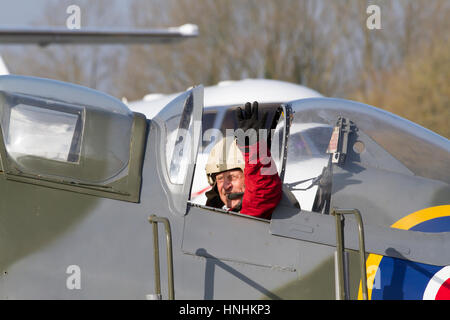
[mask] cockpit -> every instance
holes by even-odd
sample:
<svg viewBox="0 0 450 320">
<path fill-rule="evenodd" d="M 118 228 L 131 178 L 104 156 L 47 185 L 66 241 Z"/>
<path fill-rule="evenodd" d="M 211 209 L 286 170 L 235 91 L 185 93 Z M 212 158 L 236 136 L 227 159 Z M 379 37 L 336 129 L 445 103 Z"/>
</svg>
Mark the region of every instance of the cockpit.
<svg viewBox="0 0 450 320">
<path fill-rule="evenodd" d="M 317 211 L 317 198 L 320 186 L 319 180 L 330 165 L 339 166 L 351 174 L 363 171 L 367 167 L 405 175 L 415 176 L 450 183 L 449 161 L 448 156 L 450 149 L 448 140 L 409 121 L 377 108 L 355 102 L 338 99 L 322 98 L 313 98 L 295 101 L 284 105 L 286 113 L 280 120 L 274 134 L 271 151 L 286 191 L 295 197 L 303 210 Z M 237 106 L 223 106 L 214 110 L 208 109 L 204 116 L 203 134 L 215 126 L 225 135 L 226 128 L 236 129 L 234 111 Z M 199 152 L 191 197 L 194 203 L 204 203 L 204 193 L 208 188 L 203 169 L 212 142 L 209 138 L 203 141 L 203 148 Z M 275 110 L 282 104 L 262 104 L 262 111 L 268 111 L 273 115 Z M 331 150 L 332 145 L 341 134 L 341 144 L 345 142 L 345 150 Z M 345 128 L 339 127 L 338 123 L 343 119 L 348 122 Z M 216 118 L 212 117 L 213 112 L 217 113 Z M 333 157 L 341 157 L 340 161 Z M 268 123 L 272 122 L 270 115 Z M 332 135 L 337 130 L 337 136 Z M 285 158 L 282 152 L 286 152 Z"/>
</svg>

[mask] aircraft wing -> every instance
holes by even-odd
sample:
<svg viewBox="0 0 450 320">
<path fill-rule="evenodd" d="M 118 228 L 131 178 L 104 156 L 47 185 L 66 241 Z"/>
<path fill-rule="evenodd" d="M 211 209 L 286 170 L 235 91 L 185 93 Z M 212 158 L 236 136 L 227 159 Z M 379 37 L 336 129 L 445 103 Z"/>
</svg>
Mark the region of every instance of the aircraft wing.
<svg viewBox="0 0 450 320">
<path fill-rule="evenodd" d="M 198 36 L 198 26 L 191 24 L 186 24 L 179 27 L 174 27 L 163 29 L 139 29 L 135 30 L 101 29 L 93 29 L 85 28 L 81 29 L 53 28 L 5 29 L 0 29 L 0 44 L 38 44 L 42 46 L 50 44 L 139 44 L 162 43 L 174 42 Z"/>
</svg>

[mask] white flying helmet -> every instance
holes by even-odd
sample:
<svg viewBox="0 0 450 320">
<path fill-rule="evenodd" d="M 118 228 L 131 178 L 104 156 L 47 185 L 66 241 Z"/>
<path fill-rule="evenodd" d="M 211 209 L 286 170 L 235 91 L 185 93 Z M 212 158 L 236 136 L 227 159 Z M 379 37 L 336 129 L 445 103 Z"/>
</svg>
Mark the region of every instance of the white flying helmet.
<svg viewBox="0 0 450 320">
<path fill-rule="evenodd" d="M 205 168 L 208 182 L 212 187 L 215 183 L 214 174 L 234 169 L 241 169 L 243 172 L 245 167 L 245 162 L 242 153 L 238 147 L 235 138 L 231 136 L 227 136 L 215 144 L 210 153 L 208 159 L 207 163 Z"/>
</svg>

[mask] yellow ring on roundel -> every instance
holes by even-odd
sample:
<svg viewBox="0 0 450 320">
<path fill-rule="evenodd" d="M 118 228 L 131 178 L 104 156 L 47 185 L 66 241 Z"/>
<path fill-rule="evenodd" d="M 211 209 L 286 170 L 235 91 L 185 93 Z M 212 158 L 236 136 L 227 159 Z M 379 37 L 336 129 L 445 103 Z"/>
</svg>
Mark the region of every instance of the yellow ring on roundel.
<svg viewBox="0 0 450 320">
<path fill-rule="evenodd" d="M 404 230 L 408 230 L 417 225 L 421 223 L 435 218 L 444 217 L 450 216 L 450 205 L 442 205 L 438 206 L 426 208 L 413 213 L 399 220 L 390 226 L 390 227 Z M 369 254 L 366 263 L 367 280 L 368 292 L 368 299 L 371 300 L 372 292 L 373 284 L 374 286 L 375 276 L 379 265 L 383 257 L 382 255 L 373 254 Z M 358 294 L 358 300 L 362 300 L 362 286 L 360 281 L 359 289 Z"/>
</svg>

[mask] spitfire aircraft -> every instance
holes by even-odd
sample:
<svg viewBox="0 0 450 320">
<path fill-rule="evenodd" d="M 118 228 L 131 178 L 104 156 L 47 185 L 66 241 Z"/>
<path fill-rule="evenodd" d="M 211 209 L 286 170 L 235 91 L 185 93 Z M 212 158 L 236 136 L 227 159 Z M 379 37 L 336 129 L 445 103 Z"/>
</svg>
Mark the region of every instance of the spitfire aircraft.
<svg viewBox="0 0 450 320">
<path fill-rule="evenodd" d="M 345 268 L 336 275 L 344 275 L 343 296 L 336 290 L 335 275 L 335 254 L 339 232 L 336 227 L 340 209 L 358 209 L 362 217 L 365 241 L 363 259 L 367 266 L 368 298 L 384 298 L 404 299 L 448 297 L 449 234 L 449 141 L 415 124 L 379 109 L 352 101 L 322 97 L 296 100 L 278 104 L 284 110 L 276 128 L 279 144 L 273 143 L 272 150 L 284 185 L 282 201 L 275 210 L 270 221 L 213 208 L 191 201 L 191 188 L 195 173 L 205 170 L 195 165 L 202 139 L 203 87 L 197 86 L 177 96 L 151 119 L 131 110 L 119 100 L 91 89 L 47 79 L 7 75 L 0 77 L 1 136 L 0 145 L 2 170 L 0 178 L 1 210 L 1 297 L 6 299 L 27 298 L 128 298 L 227 299 L 231 298 L 312 299 L 354 298 L 363 297 L 357 220 L 345 215 L 342 231 Z M 304 209 L 301 190 L 305 180 L 316 185 L 316 194 L 312 208 Z M 163 268 L 159 268 L 159 245 L 168 243 L 168 264 L 161 258 Z M 154 243 L 151 237 L 158 229 L 157 221 L 164 222 L 166 234 L 160 232 Z M 182 129 L 190 134 L 190 139 L 179 139 Z M 169 279 L 166 286 L 159 286 L 161 279 Z M 297 171 L 307 178 L 299 181 Z M 177 132 L 177 139 L 171 139 L 172 132 Z M 234 104 L 223 107 L 234 109 Z"/>
<path fill-rule="evenodd" d="M 0 295 L 4 299 L 360 299 L 450 299 L 450 254 L 447 248 L 450 241 L 450 141 L 411 122 L 375 107 L 352 101 L 327 97 L 292 84 L 266 80 L 246 80 L 205 88 L 199 85 L 175 95 L 154 97 L 128 105 L 113 97 L 89 88 L 48 79 L 4 74 L 0 79 Z M 283 197 L 270 221 L 206 206 L 201 198 L 205 178 L 204 158 L 218 137 L 206 133 L 210 129 L 224 135 L 236 126 L 233 116 L 236 107 L 253 100 L 261 101 L 261 109 L 270 113 L 269 124 L 277 109 L 282 111 L 272 137 L 271 153 L 283 185 Z"/>
</svg>

